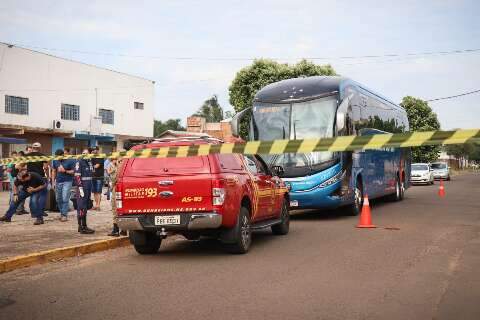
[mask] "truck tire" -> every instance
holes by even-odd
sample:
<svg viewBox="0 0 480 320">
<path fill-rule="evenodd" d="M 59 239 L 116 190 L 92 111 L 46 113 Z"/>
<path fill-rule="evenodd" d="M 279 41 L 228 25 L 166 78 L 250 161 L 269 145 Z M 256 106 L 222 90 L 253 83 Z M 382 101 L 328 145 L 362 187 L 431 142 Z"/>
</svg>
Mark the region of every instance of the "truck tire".
<svg viewBox="0 0 480 320">
<path fill-rule="evenodd" d="M 250 247 L 252 239 L 250 224 L 250 216 L 249 211 L 246 207 L 241 207 L 237 220 L 236 224 L 233 229 L 234 233 L 233 242 L 225 244 L 225 248 L 231 253 L 236 254 L 243 254 L 247 253 Z"/>
<path fill-rule="evenodd" d="M 282 204 L 281 213 L 280 217 L 282 222 L 271 227 L 272 233 L 275 235 L 284 235 L 288 234 L 289 230 L 289 224 L 290 220 L 287 202 L 285 198 Z"/>
<path fill-rule="evenodd" d="M 130 234 L 130 239 L 137 253 L 142 254 L 153 254 L 157 253 L 160 247 L 162 239 L 155 234 L 155 233 L 139 231 L 131 231 Z"/>
</svg>

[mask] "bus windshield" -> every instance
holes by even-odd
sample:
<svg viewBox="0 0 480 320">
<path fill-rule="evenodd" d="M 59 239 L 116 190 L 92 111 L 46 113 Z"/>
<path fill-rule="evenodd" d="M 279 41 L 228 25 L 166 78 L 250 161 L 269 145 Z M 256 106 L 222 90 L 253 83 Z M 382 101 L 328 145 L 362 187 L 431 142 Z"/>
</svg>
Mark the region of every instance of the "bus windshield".
<svg viewBox="0 0 480 320">
<path fill-rule="evenodd" d="M 303 102 L 288 104 L 279 104 L 255 103 L 253 110 L 253 118 L 254 140 L 260 140 L 291 139 L 295 140 L 299 139 L 314 138 L 333 137 L 334 133 L 334 122 L 337 104 L 337 100 L 336 96 L 330 96 L 324 98 Z M 333 163 L 333 152 L 315 152 L 307 154 L 285 154 L 277 156 L 265 157 L 268 162 L 275 165 L 281 165 L 285 172 L 284 177 L 294 177 L 312 174 L 324 169 Z"/>
</svg>

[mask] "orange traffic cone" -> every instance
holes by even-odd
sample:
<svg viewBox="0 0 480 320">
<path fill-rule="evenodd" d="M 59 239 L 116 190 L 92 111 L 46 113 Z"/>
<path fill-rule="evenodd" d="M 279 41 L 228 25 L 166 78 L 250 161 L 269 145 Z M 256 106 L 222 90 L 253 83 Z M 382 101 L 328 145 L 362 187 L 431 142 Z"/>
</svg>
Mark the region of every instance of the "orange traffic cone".
<svg viewBox="0 0 480 320">
<path fill-rule="evenodd" d="M 356 228 L 376 228 L 376 226 L 372 224 L 371 216 L 371 212 L 369 204 L 368 195 L 365 195 L 359 223 Z"/>
<path fill-rule="evenodd" d="M 440 182 L 440 184 L 438 192 L 438 196 L 441 197 L 445 197 L 445 190 L 443 182 L 443 179 L 441 179 Z"/>
</svg>

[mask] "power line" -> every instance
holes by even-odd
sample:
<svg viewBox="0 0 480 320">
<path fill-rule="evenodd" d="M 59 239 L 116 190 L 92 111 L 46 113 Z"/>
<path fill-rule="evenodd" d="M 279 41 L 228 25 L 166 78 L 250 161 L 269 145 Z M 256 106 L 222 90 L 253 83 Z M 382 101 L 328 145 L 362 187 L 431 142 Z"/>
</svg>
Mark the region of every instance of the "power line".
<svg viewBox="0 0 480 320">
<path fill-rule="evenodd" d="M 426 100 L 424 101 L 428 102 L 443 100 L 451 99 L 455 98 L 472 94 L 479 93 L 480 93 L 480 89 L 476 90 L 459 94 L 451 96 L 437 98 L 433 99 Z"/>
<path fill-rule="evenodd" d="M 258 57 L 206 57 L 186 56 L 182 57 L 178 56 L 161 56 L 139 55 L 130 55 L 121 53 L 105 52 L 89 51 L 65 49 L 34 46 L 23 44 L 13 44 L 16 46 L 28 49 L 36 49 L 48 51 L 54 51 L 74 53 L 82 54 L 110 56 L 126 58 L 155 59 L 185 61 L 252 61 L 260 58 Z M 313 60 L 347 60 L 381 58 L 422 56 L 441 55 L 445 55 L 480 52 L 480 48 L 475 49 L 462 49 L 447 51 L 435 51 L 417 52 L 401 54 L 402 53 L 394 53 L 374 55 L 345 56 L 329 57 L 320 57 L 316 56 L 308 57 L 272 57 L 269 59 L 282 60 L 298 60 L 302 59 Z"/>
</svg>

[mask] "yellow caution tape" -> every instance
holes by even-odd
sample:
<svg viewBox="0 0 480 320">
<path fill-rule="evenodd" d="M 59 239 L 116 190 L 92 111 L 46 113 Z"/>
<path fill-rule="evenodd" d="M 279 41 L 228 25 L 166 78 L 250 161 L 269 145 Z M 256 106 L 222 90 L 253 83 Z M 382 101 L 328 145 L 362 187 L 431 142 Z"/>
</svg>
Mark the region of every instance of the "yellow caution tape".
<svg viewBox="0 0 480 320">
<path fill-rule="evenodd" d="M 118 152 L 114 152 L 110 154 L 55 156 L 41 156 L 8 158 L 0 159 L 0 165 L 8 164 L 68 159 L 115 158 L 149 158 L 182 157 L 205 155 L 218 153 L 227 154 L 235 153 L 240 154 L 272 154 L 295 153 L 305 153 L 327 151 L 334 152 L 375 149 L 393 147 L 411 147 L 431 145 L 439 145 L 473 143 L 480 143 L 480 129 L 471 129 L 467 130 L 414 132 L 395 134 L 382 134 L 359 136 L 343 136 L 331 138 L 327 138 L 296 140 L 252 141 L 244 143 L 207 144 L 188 146 L 182 146 L 150 148 Z"/>
</svg>

